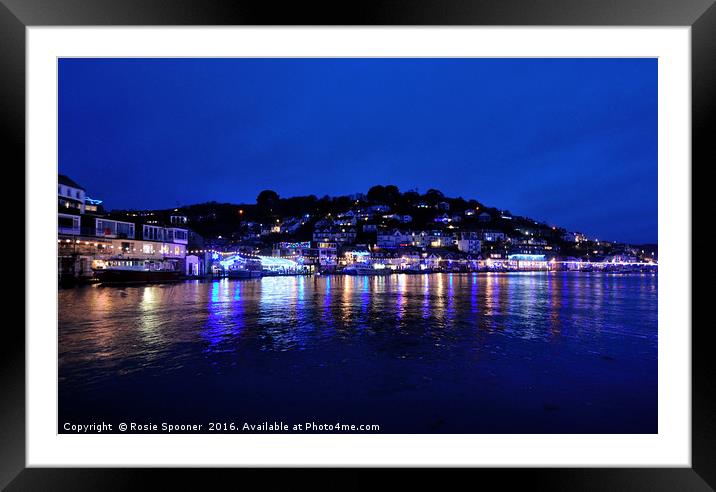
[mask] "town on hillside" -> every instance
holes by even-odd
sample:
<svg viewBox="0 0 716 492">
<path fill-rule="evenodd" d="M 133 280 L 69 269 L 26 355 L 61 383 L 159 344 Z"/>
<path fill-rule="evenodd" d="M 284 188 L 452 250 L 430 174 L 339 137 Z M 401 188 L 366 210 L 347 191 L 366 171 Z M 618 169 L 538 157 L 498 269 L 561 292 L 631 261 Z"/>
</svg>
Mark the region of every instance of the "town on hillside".
<svg viewBox="0 0 716 492">
<path fill-rule="evenodd" d="M 656 271 L 658 254 L 657 245 L 632 245 L 589 237 L 584 234 L 485 205 L 476 200 L 449 197 L 434 188 L 420 194 L 416 189 L 402 192 L 394 185 L 375 185 L 365 193 L 332 197 L 300 196 L 284 198 L 271 190 L 260 191 L 254 204 L 234 204 L 212 202 L 158 210 L 111 210 L 68 176 L 58 175 L 58 264 L 60 281 L 69 283 L 118 280 L 164 280 L 218 276 L 242 278 L 289 274 L 370 274 L 452 272 L 547 271 L 558 270 L 624 272 Z"/>
</svg>

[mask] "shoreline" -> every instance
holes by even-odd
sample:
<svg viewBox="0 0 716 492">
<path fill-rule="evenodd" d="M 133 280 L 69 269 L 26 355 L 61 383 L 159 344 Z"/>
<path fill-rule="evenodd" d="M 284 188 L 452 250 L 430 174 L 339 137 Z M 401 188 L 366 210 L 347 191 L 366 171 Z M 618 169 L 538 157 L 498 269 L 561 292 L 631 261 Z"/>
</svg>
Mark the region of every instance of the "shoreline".
<svg viewBox="0 0 716 492">
<path fill-rule="evenodd" d="M 250 278 L 237 278 L 226 275 L 217 276 L 183 277 L 170 281 L 139 282 L 114 283 L 103 283 L 95 278 L 63 283 L 58 282 L 58 289 L 65 289 L 96 285 L 102 287 L 122 287 L 165 284 L 174 284 L 192 281 L 211 282 L 219 280 L 252 281 L 278 277 L 353 277 L 391 277 L 395 275 L 417 276 L 434 275 L 476 275 L 480 276 L 489 275 L 534 274 L 565 274 L 628 275 L 658 275 L 658 267 L 649 270 L 637 271 L 617 271 L 600 269 L 588 271 L 580 270 L 490 270 L 452 272 L 448 271 L 415 272 L 393 271 L 388 273 L 372 274 L 357 274 L 340 272 L 320 273 L 297 273 L 272 275 Z"/>
</svg>

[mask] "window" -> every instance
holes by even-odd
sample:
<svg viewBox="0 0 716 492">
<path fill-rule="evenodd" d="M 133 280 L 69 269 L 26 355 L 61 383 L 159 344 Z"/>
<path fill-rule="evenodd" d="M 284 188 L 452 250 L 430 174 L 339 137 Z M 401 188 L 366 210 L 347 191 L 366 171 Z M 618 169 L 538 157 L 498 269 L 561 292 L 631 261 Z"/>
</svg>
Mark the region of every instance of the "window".
<svg viewBox="0 0 716 492">
<path fill-rule="evenodd" d="M 148 240 L 152 240 L 159 241 L 163 240 L 162 228 L 153 226 L 144 225 L 143 230 L 143 238 Z"/>
<path fill-rule="evenodd" d="M 116 224 L 114 221 L 102 220 L 97 219 L 96 223 L 97 235 L 112 235 L 116 234 Z"/>
<path fill-rule="evenodd" d="M 134 237 L 134 224 L 124 223 L 120 222 L 116 222 L 116 232 L 118 236 L 127 237 L 127 238 Z"/>
<path fill-rule="evenodd" d="M 79 217 L 58 216 L 58 226 L 60 230 L 65 230 L 70 229 L 74 231 L 79 231 L 80 226 L 79 223 Z"/>
<path fill-rule="evenodd" d="M 58 224 L 60 227 L 69 228 L 73 227 L 74 223 L 73 219 L 70 217 L 64 217 L 60 216 L 59 218 L 58 216 Z"/>
</svg>

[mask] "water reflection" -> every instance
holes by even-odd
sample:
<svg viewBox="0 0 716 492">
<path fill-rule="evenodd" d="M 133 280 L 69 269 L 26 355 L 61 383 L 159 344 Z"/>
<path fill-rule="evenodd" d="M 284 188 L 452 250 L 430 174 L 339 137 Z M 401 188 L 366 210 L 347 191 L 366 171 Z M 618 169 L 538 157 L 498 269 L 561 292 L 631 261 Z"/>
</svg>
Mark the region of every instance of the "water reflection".
<svg viewBox="0 0 716 492">
<path fill-rule="evenodd" d="M 168 286 L 158 285 L 118 289 L 97 287 L 63 290 L 59 293 L 59 352 L 61 381 L 71 380 L 75 386 L 92 385 L 119 375 L 146 372 L 156 374 L 188 369 L 197 373 L 218 372 L 248 364 L 259 353 L 280 354 L 309 351 L 313 357 L 309 364 L 322 364 L 341 353 L 344 360 L 419 360 L 427 373 L 449 371 L 453 364 L 493 364 L 519 349 L 529 352 L 528 359 L 554 362 L 553 350 L 571 354 L 604 354 L 612 358 L 627 350 L 637 350 L 641 355 L 656 358 L 657 277 L 577 274 L 557 272 L 530 274 L 464 274 L 367 276 L 277 277 L 240 281 L 225 279 L 209 282 L 189 282 Z M 470 353 L 470 359 L 460 358 L 464 350 Z M 490 375 L 491 367 L 480 367 Z"/>
</svg>

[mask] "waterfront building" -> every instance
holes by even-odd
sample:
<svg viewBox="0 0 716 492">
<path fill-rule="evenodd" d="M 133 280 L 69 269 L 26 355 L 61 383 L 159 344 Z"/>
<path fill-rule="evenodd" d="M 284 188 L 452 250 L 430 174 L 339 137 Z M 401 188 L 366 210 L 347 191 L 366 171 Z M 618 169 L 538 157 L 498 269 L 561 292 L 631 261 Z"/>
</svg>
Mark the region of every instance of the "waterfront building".
<svg viewBox="0 0 716 492">
<path fill-rule="evenodd" d="M 400 254 L 401 256 L 400 268 L 405 269 L 416 270 L 421 269 L 422 259 L 422 254 L 418 251 L 414 249 L 405 249 L 407 250 L 402 250 Z"/>
<path fill-rule="evenodd" d="M 424 257 L 423 262 L 427 269 L 436 270 L 440 268 L 441 258 L 437 253 L 429 253 Z"/>
<path fill-rule="evenodd" d="M 440 253 L 440 269 L 449 272 L 463 272 L 477 269 L 477 264 L 476 259 L 473 263 L 473 257 L 462 253 L 457 253 L 450 251 L 445 251 Z"/>
<path fill-rule="evenodd" d="M 564 257 L 560 262 L 555 262 L 556 264 L 554 269 L 560 269 L 573 271 L 577 271 L 583 269 L 586 264 L 581 258 L 577 258 L 572 256 Z"/>
<path fill-rule="evenodd" d="M 537 238 L 531 238 L 527 239 L 515 240 L 509 249 L 511 254 L 537 255 L 544 255 L 552 251 L 552 247 L 548 245 L 546 240 Z"/>
<path fill-rule="evenodd" d="M 308 267 L 312 269 L 319 265 L 319 249 L 311 247 L 310 242 L 305 241 L 301 242 L 280 242 L 273 245 L 271 256 L 274 258 L 279 258 L 293 261 L 298 265 Z"/>
<path fill-rule="evenodd" d="M 93 269 L 107 266 L 117 262 L 123 262 L 150 261 L 160 263 L 164 269 L 183 270 L 183 264 L 186 254 L 186 245 L 174 242 L 138 239 L 133 237 L 121 237 L 112 234 L 90 235 L 71 235 L 63 234 L 59 229 L 58 237 L 59 275 L 63 279 L 73 278 L 77 280 L 90 279 L 93 275 Z"/>
<path fill-rule="evenodd" d="M 338 244 L 334 242 L 317 242 L 316 247 L 318 251 L 318 263 L 321 268 L 325 270 L 332 270 L 336 268 L 338 261 Z"/>
<path fill-rule="evenodd" d="M 604 261 L 610 263 L 637 263 L 639 260 L 635 254 L 623 253 L 614 254 L 608 255 L 604 258 Z"/>
<path fill-rule="evenodd" d="M 510 254 L 508 257 L 508 264 L 511 269 L 520 270 L 549 270 L 549 262 L 544 254 Z"/>
<path fill-rule="evenodd" d="M 185 260 L 185 272 L 187 276 L 198 277 L 203 275 L 201 262 L 199 256 L 195 254 L 187 254 Z"/>
<path fill-rule="evenodd" d="M 142 223 L 143 218 L 152 214 L 125 214 L 121 216 L 134 217 L 134 221 L 119 220 L 95 214 L 99 210 L 90 210 L 85 214 L 85 190 L 67 176 L 59 175 L 58 179 L 59 203 L 63 205 L 58 212 L 58 273 L 61 280 L 87 280 L 93 277 L 95 269 L 117 264 L 125 265 L 150 262 L 161 265 L 162 269 L 170 269 L 183 271 L 188 241 L 188 229 L 162 226 Z"/>
<path fill-rule="evenodd" d="M 387 269 L 396 270 L 400 269 L 402 261 L 402 255 L 400 252 L 389 250 L 382 250 L 380 251 L 373 251 L 371 255 L 371 262 L 374 268 L 381 269 Z"/>
<path fill-rule="evenodd" d="M 367 249 L 361 248 L 353 248 L 343 252 L 340 262 L 341 266 L 366 266 L 370 265 L 371 261 L 371 253 Z"/>
<path fill-rule="evenodd" d="M 83 214 L 85 211 L 85 203 L 86 193 L 83 187 L 65 175 L 59 174 L 58 177 L 58 211 L 62 211 L 65 213 L 70 213 Z"/>
<path fill-rule="evenodd" d="M 487 257 L 483 257 L 483 260 L 480 261 L 480 268 L 493 271 L 501 271 L 506 270 L 510 268 L 510 263 L 507 254 L 501 253 L 490 253 Z"/>
</svg>

